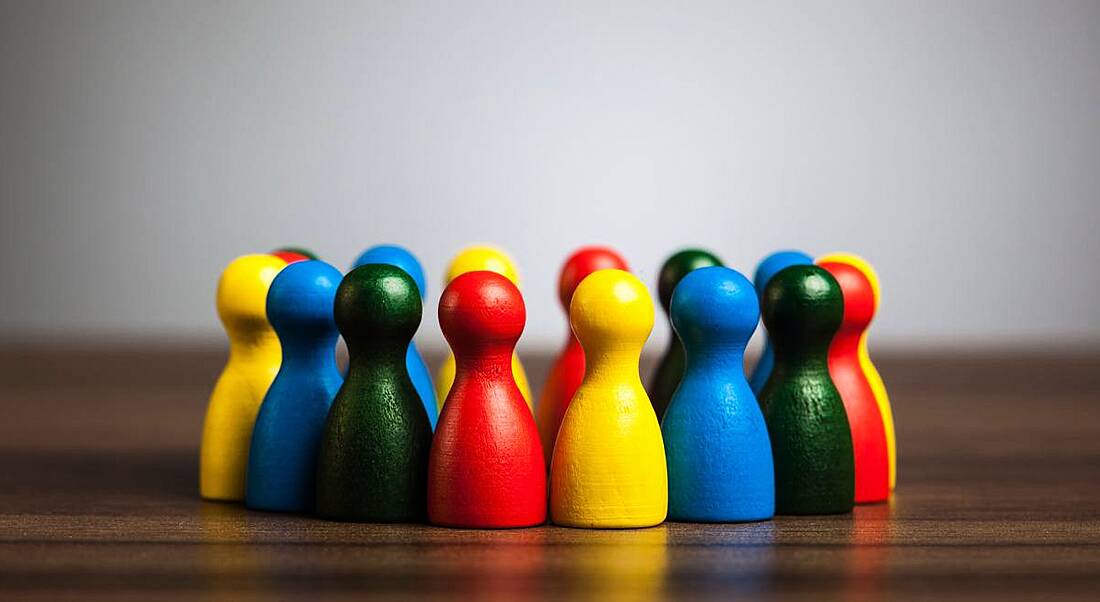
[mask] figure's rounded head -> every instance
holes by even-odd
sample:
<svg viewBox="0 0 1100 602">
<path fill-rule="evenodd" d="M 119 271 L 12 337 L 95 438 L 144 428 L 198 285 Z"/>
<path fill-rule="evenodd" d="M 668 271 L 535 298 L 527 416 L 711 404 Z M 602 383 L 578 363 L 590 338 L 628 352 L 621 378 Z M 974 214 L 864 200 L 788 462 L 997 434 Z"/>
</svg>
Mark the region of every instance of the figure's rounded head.
<svg viewBox="0 0 1100 602">
<path fill-rule="evenodd" d="M 614 269 L 596 271 L 584 279 L 574 292 L 570 305 L 570 322 L 574 332 L 586 350 L 612 345 L 635 345 L 640 349 L 651 333 L 654 322 L 654 306 L 649 292 L 638 278 L 626 271 Z"/>
<path fill-rule="evenodd" d="M 446 283 L 450 282 L 460 275 L 471 271 L 488 271 L 497 273 L 504 276 L 518 287 L 520 283 L 519 274 L 515 264 L 509 255 L 499 248 L 487 245 L 476 245 L 465 248 L 456 255 L 448 267 L 446 274 Z"/>
<path fill-rule="evenodd" d="M 285 261 L 272 255 L 264 254 L 254 254 L 239 257 L 233 260 L 222 273 L 217 286 L 216 303 L 220 319 L 228 330 L 256 328 L 266 328 L 268 324 L 266 314 L 266 301 L 270 285 L 280 271 L 287 265 Z"/>
<path fill-rule="evenodd" d="M 763 320 L 772 339 L 777 342 L 800 343 L 829 343 L 843 320 L 844 303 L 840 286 L 830 273 L 821 267 L 812 265 L 792 265 L 776 273 L 766 285 L 761 303 Z"/>
<path fill-rule="evenodd" d="M 688 347 L 708 342 L 734 344 L 744 348 L 759 322 L 759 308 L 757 295 L 751 282 L 739 272 L 725 267 L 715 266 L 696 270 L 688 274 L 675 289 L 671 304 L 671 319 L 677 333 Z"/>
<path fill-rule="evenodd" d="M 289 264 L 301 261 L 312 260 L 319 259 L 316 255 L 310 251 L 299 247 L 282 247 L 271 252 L 270 254 L 280 258 Z"/>
<path fill-rule="evenodd" d="M 576 250 L 564 263 L 559 279 L 559 297 L 563 306 L 567 311 L 574 292 L 581 282 L 591 273 L 604 269 L 619 269 L 625 271 L 630 271 L 626 261 L 618 252 L 608 247 L 598 246 L 587 246 Z"/>
<path fill-rule="evenodd" d="M 337 290 L 335 304 L 335 318 L 338 328 L 350 345 L 360 341 L 387 339 L 407 344 L 413 337 L 421 321 L 422 304 L 418 288 L 410 275 L 399 267 L 383 264 L 367 264 L 355 268 L 344 277 Z"/>
<path fill-rule="evenodd" d="M 850 265 L 859 270 L 867 278 L 871 285 L 876 309 L 881 302 L 881 292 L 880 281 L 877 272 L 869 262 L 859 255 L 848 253 L 832 253 L 819 258 L 816 263 L 820 265 L 826 263 L 842 263 Z"/>
<path fill-rule="evenodd" d="M 684 249 L 670 256 L 664 263 L 659 273 L 658 290 L 661 304 L 665 312 L 668 313 L 673 293 L 676 287 L 683 278 L 692 271 L 703 267 L 722 266 L 721 260 L 710 252 L 700 249 Z"/>
<path fill-rule="evenodd" d="M 335 332 L 334 303 L 336 292 L 342 278 L 341 272 L 330 265 L 320 260 L 304 260 L 287 265 L 273 280 L 267 298 L 267 317 L 273 328 L 281 335 L 292 331 L 307 332 Z"/>
<path fill-rule="evenodd" d="M 427 286 L 424 272 L 420 263 L 414 255 L 403 247 L 395 245 L 378 245 L 368 249 L 361 254 L 355 262 L 354 267 L 372 263 L 393 265 L 402 269 L 410 275 L 419 288 L 421 299 L 425 298 L 427 291 Z"/>
<path fill-rule="evenodd" d="M 758 296 L 762 297 L 766 286 L 773 276 L 782 270 L 793 265 L 806 265 L 815 263 L 811 257 L 803 252 L 795 250 L 783 250 L 771 254 L 762 260 L 755 270 L 754 283 Z"/>
<path fill-rule="evenodd" d="M 501 345 L 513 347 L 522 333 L 526 319 L 525 305 L 520 291 L 509 279 L 495 272 L 482 270 L 460 274 L 444 289 L 438 309 L 440 326 L 445 337 L 453 350 L 465 348 Z"/>
<path fill-rule="evenodd" d="M 876 306 L 876 300 L 872 284 L 865 274 L 855 266 L 848 263 L 834 262 L 819 262 L 820 267 L 828 271 L 837 281 L 842 291 L 844 306 L 843 328 L 861 331 L 866 329 L 874 317 Z"/>
</svg>

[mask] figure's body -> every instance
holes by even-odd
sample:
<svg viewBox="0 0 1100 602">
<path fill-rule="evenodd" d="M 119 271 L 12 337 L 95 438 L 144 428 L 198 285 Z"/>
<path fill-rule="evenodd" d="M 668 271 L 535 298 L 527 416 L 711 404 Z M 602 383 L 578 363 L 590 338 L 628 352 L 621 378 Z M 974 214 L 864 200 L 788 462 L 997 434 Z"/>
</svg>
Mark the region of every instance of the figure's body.
<svg viewBox="0 0 1100 602">
<path fill-rule="evenodd" d="M 454 258 L 448 268 L 444 284 L 448 284 L 461 274 L 473 271 L 490 271 L 504 276 L 518 288 L 520 284 L 518 271 L 513 261 L 503 250 L 487 245 L 475 245 L 464 249 Z M 437 401 L 441 410 L 446 399 L 455 376 L 455 359 L 453 353 L 448 353 L 438 371 L 435 381 Z M 513 353 L 511 360 L 511 367 L 515 381 L 529 409 L 533 411 L 533 399 L 524 368 L 517 353 Z"/>
<path fill-rule="evenodd" d="M 557 433 L 566 410 L 583 378 L 585 370 L 584 351 L 571 328 L 567 332 L 566 344 L 552 367 L 537 405 L 537 420 L 547 468 L 549 468 Z M 559 298 L 568 320 L 569 305 L 576 287 L 590 274 L 601 269 L 618 269 L 629 271 L 626 262 L 616 251 L 606 247 L 583 247 L 571 255 L 564 264 L 559 279 Z"/>
<path fill-rule="evenodd" d="M 378 245 L 366 250 L 357 258 L 354 267 L 370 263 L 394 265 L 406 271 L 414 280 L 418 288 L 422 303 L 426 297 L 427 289 L 426 279 L 420 262 L 407 250 L 397 245 Z M 433 431 L 438 419 L 438 405 L 435 391 L 429 371 L 414 341 L 410 341 L 406 355 L 406 367 L 413 384 L 426 410 Z"/>
<path fill-rule="evenodd" d="M 343 380 L 336 363 L 335 351 L 338 335 L 333 316 L 335 293 L 343 275 L 333 267 L 316 259 L 293 262 L 282 270 L 272 283 L 267 300 L 267 316 L 279 338 L 283 357 L 280 368 L 261 405 L 252 434 L 246 483 L 246 505 L 251 508 L 272 511 L 308 512 L 314 509 L 318 449 L 329 408 Z"/>
<path fill-rule="evenodd" d="M 280 366 L 281 351 L 277 337 L 267 320 L 265 310 L 267 293 L 273 279 L 286 265 L 286 261 L 270 255 L 246 255 L 232 261 L 219 279 L 217 294 L 218 313 L 230 341 L 229 359 L 212 392 L 205 415 L 200 453 L 200 494 L 204 499 L 224 501 L 243 501 L 245 496 L 245 481 L 252 430 L 259 407 Z"/>
<path fill-rule="evenodd" d="M 884 420 L 872 389 L 860 361 L 860 348 L 867 328 L 874 314 L 875 304 L 871 284 L 859 269 L 845 263 L 821 262 L 820 266 L 830 272 L 840 285 L 844 300 L 844 319 L 830 346 L 828 359 L 830 375 L 842 397 L 852 434 L 856 476 L 855 487 L 855 503 L 870 503 L 886 501 L 889 496 L 889 453 Z"/>
<path fill-rule="evenodd" d="M 684 350 L 679 337 L 673 329 L 670 334 L 669 346 L 659 361 L 648 387 L 648 392 L 658 419 L 662 418 L 667 406 L 683 375 L 685 364 Z M 667 259 L 660 270 L 658 288 L 660 302 L 665 314 L 669 315 L 671 299 L 675 288 L 684 276 L 696 269 L 723 265 L 721 261 L 710 252 L 699 249 L 684 249 L 674 254 Z"/>
<path fill-rule="evenodd" d="M 514 378 L 510 360 L 527 319 L 523 299 L 515 285 L 502 275 L 487 271 L 473 271 L 458 276 L 446 287 L 439 304 L 439 323 L 456 359 L 456 374 L 438 424 L 431 450 L 427 499 L 429 521 L 438 525 L 472 528 L 501 528 L 535 526 L 546 521 L 546 473 L 537 427 Z"/>
<path fill-rule="evenodd" d="M 671 320 L 683 343 L 686 355 L 686 371 L 662 420 L 669 475 L 669 518 L 677 521 L 730 522 L 770 519 L 775 509 L 774 469 L 768 432 L 760 407 L 743 374 L 744 350 L 759 320 L 757 296 L 751 283 L 736 271 L 723 267 L 710 267 L 692 271 L 677 286 L 671 302 Z"/>
<path fill-rule="evenodd" d="M 887 445 L 889 468 L 889 484 L 891 491 L 896 487 L 897 469 L 897 454 L 895 428 L 892 410 L 885 384 L 871 359 L 868 349 L 869 328 L 864 330 L 859 339 L 857 352 L 860 365 L 874 396 L 883 420 Z M 873 313 L 877 311 L 881 301 L 881 288 L 877 273 L 867 261 L 856 255 L 844 253 L 835 253 L 819 258 L 817 263 L 842 263 L 853 267 L 860 271 L 870 284 L 872 292 L 874 305 Z"/>
<path fill-rule="evenodd" d="M 770 279 L 763 296 L 762 315 L 774 345 L 775 366 L 759 397 L 768 427 L 775 467 L 776 514 L 825 514 L 850 512 L 854 504 L 855 472 L 851 432 L 843 402 L 829 375 L 828 348 L 843 317 L 843 297 L 836 280 L 824 269 L 811 265 L 795 265 L 782 270 Z"/>
<path fill-rule="evenodd" d="M 570 322 L 585 352 L 586 370 L 584 378 L 566 412 L 557 436 L 551 468 L 550 497 L 552 521 L 564 526 L 606 528 L 652 527 L 664 521 L 668 507 L 667 468 L 659 423 L 638 375 L 638 359 L 653 326 L 654 306 L 642 282 L 627 272 L 612 269 L 598 271 L 585 278 L 575 291 L 570 306 Z"/>
<path fill-rule="evenodd" d="M 337 394 L 326 421 L 318 462 L 317 487 L 317 513 L 323 517 L 348 521 L 373 522 L 417 522 L 425 519 L 426 477 L 432 434 L 427 414 L 410 378 L 405 363 L 408 346 L 420 323 L 422 308 L 419 291 L 411 276 L 396 265 L 366 264 L 347 273 L 336 292 L 335 321 L 347 344 L 349 353 L 349 370 L 345 382 Z"/>
<path fill-rule="evenodd" d="M 792 265 L 809 265 L 813 263 L 813 259 L 808 255 L 800 251 L 777 251 L 761 261 L 756 270 L 754 277 L 754 285 L 758 295 L 762 300 L 765 288 L 772 277 L 781 270 Z M 764 348 L 751 374 L 749 381 L 754 394 L 759 396 L 771 373 L 774 363 L 774 352 L 772 344 L 765 327 Z"/>
</svg>

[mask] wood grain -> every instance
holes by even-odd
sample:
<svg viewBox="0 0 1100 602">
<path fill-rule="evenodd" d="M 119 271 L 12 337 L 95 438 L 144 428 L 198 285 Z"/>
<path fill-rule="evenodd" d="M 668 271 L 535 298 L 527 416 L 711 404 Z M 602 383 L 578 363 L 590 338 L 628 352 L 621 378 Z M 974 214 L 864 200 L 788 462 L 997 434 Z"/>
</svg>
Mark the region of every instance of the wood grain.
<svg viewBox="0 0 1100 602">
<path fill-rule="evenodd" d="M 791 518 L 745 525 L 668 524 L 647 530 L 591 531 L 551 527 L 497 531 L 470 531 L 407 525 L 373 526 L 246 511 L 238 506 L 201 502 L 197 495 L 197 449 L 204 403 L 224 355 L 216 349 L 46 348 L 0 350 L 0 597 L 35 600 L 270 599 L 425 599 L 516 600 L 564 598 L 727 600 L 737 596 L 780 600 L 810 596 L 828 599 L 1095 599 L 1100 583 L 1100 355 L 1092 351 L 1022 355 L 1005 352 L 950 356 L 901 352 L 875 357 L 890 387 L 898 424 L 899 486 L 891 505 L 861 506 L 850 516 Z M 534 383 L 540 383 L 549 361 L 525 356 Z"/>
</svg>

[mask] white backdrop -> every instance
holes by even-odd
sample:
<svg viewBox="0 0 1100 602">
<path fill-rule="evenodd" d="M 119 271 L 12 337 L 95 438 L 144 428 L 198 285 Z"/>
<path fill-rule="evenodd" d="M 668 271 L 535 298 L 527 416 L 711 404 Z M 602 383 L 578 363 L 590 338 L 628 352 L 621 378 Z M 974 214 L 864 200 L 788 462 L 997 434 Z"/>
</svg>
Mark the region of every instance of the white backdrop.
<svg viewBox="0 0 1100 602">
<path fill-rule="evenodd" d="M 662 258 L 683 245 L 707 246 L 750 276 L 758 258 L 779 247 L 859 251 L 879 267 L 886 296 L 874 339 L 889 346 L 1100 343 L 1100 241 L 1100 2 L 960 2 L 638 3 L 326 3 L 324 9 L 266 2 L 0 2 L 0 276 L 4 282 L 0 334 L 5 338 L 220 338 L 212 300 L 218 271 L 235 255 L 293 243 L 311 248 L 343 269 L 366 246 L 381 242 L 404 243 L 421 257 L 434 287 L 420 338 L 428 345 L 441 344 L 434 310 L 449 255 L 468 242 L 493 241 L 510 250 L 520 264 L 530 316 L 523 346 L 557 346 L 565 328 L 554 289 L 561 260 L 577 245 L 592 242 L 615 244 L 651 287 Z"/>
</svg>

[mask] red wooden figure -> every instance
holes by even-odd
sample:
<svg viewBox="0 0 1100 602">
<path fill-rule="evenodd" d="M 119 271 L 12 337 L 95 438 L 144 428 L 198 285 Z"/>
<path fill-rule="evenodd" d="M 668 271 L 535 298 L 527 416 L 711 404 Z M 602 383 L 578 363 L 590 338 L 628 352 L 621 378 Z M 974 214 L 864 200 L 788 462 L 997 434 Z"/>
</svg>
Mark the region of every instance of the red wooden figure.
<svg viewBox="0 0 1100 602">
<path fill-rule="evenodd" d="M 839 283 L 844 297 L 844 314 L 843 321 L 829 348 L 828 362 L 830 375 L 842 398 L 848 418 L 852 437 L 855 465 L 855 503 L 870 503 L 886 501 L 889 496 L 889 460 L 886 434 L 883 419 L 872 389 L 862 369 L 859 358 L 859 341 L 874 316 L 875 302 L 872 285 L 863 273 L 851 264 L 826 262 L 821 264 Z"/>
<path fill-rule="evenodd" d="M 271 252 L 270 254 L 282 259 L 288 264 L 302 261 L 319 259 L 313 252 L 299 247 L 282 247 Z"/>
<path fill-rule="evenodd" d="M 458 276 L 446 287 L 439 304 L 439 323 L 456 359 L 456 375 L 438 422 L 430 454 L 428 488 L 428 516 L 431 523 L 449 526 L 476 528 L 500 528 L 534 526 L 545 522 L 547 511 L 546 476 L 543 455 L 535 422 L 513 377 L 510 358 L 525 325 L 526 314 L 523 299 L 515 285 L 505 277 L 489 271 L 473 271 Z"/>
<path fill-rule="evenodd" d="M 547 468 L 549 468 L 557 433 L 567 408 L 583 378 L 585 370 L 584 352 L 577 338 L 570 328 L 566 344 L 552 368 L 542 391 L 537 407 L 537 421 Z M 579 249 L 570 256 L 563 266 L 559 280 L 559 297 L 567 316 L 573 293 L 582 280 L 591 273 L 604 269 L 618 269 L 629 271 L 626 261 L 613 249 L 597 246 L 590 246 Z"/>
</svg>

